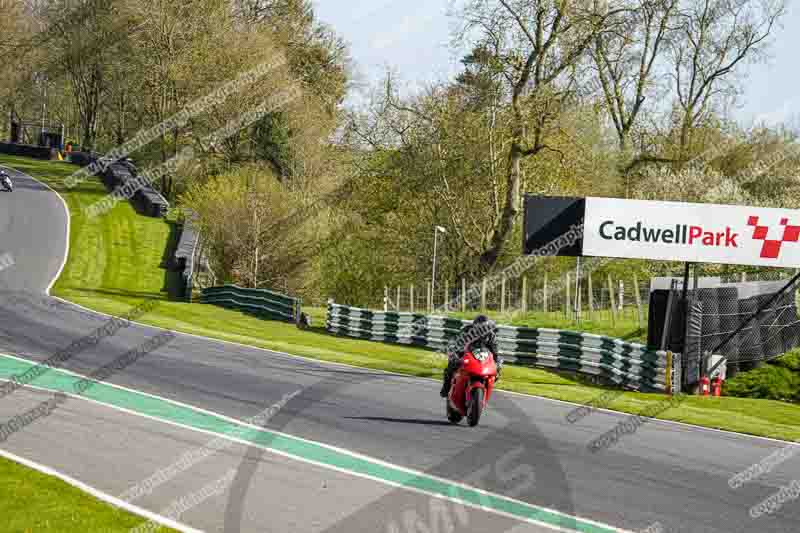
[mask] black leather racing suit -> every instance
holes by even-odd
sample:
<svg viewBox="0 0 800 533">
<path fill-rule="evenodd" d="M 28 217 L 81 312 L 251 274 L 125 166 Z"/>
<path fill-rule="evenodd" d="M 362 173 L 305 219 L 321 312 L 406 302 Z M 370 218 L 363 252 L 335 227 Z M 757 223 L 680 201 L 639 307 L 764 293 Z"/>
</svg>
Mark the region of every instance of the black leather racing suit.
<svg viewBox="0 0 800 533">
<path fill-rule="evenodd" d="M 497 379 L 499 380 L 503 360 L 499 357 L 496 339 L 497 325 L 492 321 L 482 316 L 477 318 L 473 323 L 466 326 L 462 329 L 459 339 L 461 342 L 462 347 L 457 351 L 450 353 L 448 364 L 444 372 L 442 389 L 440 393 L 441 397 L 446 397 L 449 392 L 454 372 L 460 367 L 461 360 L 468 349 L 477 345 L 481 345 L 491 351 L 498 369 Z"/>
</svg>

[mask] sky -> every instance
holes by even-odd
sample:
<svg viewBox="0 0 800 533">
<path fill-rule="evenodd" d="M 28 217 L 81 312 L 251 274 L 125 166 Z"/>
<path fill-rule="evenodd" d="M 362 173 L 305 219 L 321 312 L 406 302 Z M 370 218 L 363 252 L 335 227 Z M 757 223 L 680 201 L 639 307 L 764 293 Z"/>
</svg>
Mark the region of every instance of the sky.
<svg viewBox="0 0 800 533">
<path fill-rule="evenodd" d="M 412 90 L 424 82 L 446 79 L 458 71 L 460 54 L 454 52 L 450 44 L 450 37 L 453 20 L 448 13 L 452 0 L 371 0 L 362 2 L 351 0 L 315 0 L 317 14 L 322 21 L 334 27 L 338 34 L 349 42 L 359 84 L 352 92 L 350 102 L 357 102 L 370 86 L 381 79 L 387 68 L 392 68 L 404 82 L 404 90 Z M 764 64 L 749 65 L 742 71 L 743 93 L 734 115 L 744 125 L 762 121 L 773 124 L 783 121 L 796 121 L 800 115 L 800 9 L 794 9 L 788 1 L 787 13 L 782 20 L 782 27 L 775 30 L 770 60 Z"/>
</svg>

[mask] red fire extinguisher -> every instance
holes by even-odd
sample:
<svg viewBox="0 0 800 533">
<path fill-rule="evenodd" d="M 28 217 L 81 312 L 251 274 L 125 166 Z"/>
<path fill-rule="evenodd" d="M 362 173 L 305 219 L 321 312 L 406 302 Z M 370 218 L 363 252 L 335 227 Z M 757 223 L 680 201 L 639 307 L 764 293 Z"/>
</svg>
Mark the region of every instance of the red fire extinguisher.
<svg viewBox="0 0 800 533">
<path fill-rule="evenodd" d="M 721 385 L 722 381 L 721 381 L 720 377 L 714 377 L 712 381 L 711 380 L 712 395 L 716 397 L 720 397 L 721 395 Z"/>
<path fill-rule="evenodd" d="M 705 376 L 700 379 L 700 394 L 703 396 L 709 396 L 710 392 L 710 382 L 709 377 Z"/>
</svg>

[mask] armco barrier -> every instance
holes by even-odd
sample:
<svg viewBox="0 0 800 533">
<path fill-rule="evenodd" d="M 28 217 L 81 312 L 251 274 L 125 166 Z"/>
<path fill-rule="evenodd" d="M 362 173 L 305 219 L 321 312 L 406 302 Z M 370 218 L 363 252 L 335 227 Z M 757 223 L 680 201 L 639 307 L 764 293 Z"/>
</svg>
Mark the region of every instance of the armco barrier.
<svg viewBox="0 0 800 533">
<path fill-rule="evenodd" d="M 66 153 L 66 161 L 73 164 L 77 165 L 81 167 L 85 167 L 97 161 L 99 154 L 91 152 L 72 151 Z"/>
<path fill-rule="evenodd" d="M 134 195 L 129 199 L 136 209 L 141 213 L 147 216 L 157 218 L 166 216 L 169 207 L 169 203 L 163 196 L 148 185 L 142 186 L 136 183 Z M 138 173 L 136 168 L 130 161 L 118 161 L 109 165 L 101 175 L 102 180 L 108 189 L 112 191 L 118 188 L 122 189 L 128 181 L 134 180 Z"/>
<path fill-rule="evenodd" d="M 608 382 L 638 390 L 667 391 L 667 353 L 649 350 L 642 345 L 602 336 L 561 330 L 516 327 L 501 325 L 498 329 L 497 341 L 500 353 L 509 363 L 562 370 L 597 376 Z M 332 333 L 368 340 L 417 346 L 444 351 L 458 336 L 463 326 L 470 322 L 445 317 L 408 313 L 371 311 L 331 303 L 328 307 L 326 329 Z"/>
<path fill-rule="evenodd" d="M 19 144 L 4 142 L 0 142 L 0 153 L 11 155 L 29 157 L 37 159 L 48 160 L 55 159 L 57 150 L 53 148 L 31 145 Z"/>
<path fill-rule="evenodd" d="M 182 273 L 183 284 L 184 288 L 184 294 L 188 301 L 191 301 L 192 293 L 194 284 L 195 260 L 195 255 L 199 240 L 199 233 L 196 226 L 197 217 L 196 213 L 188 209 L 184 209 L 184 222 L 181 231 L 181 235 L 174 256 L 177 269 Z"/>
<path fill-rule="evenodd" d="M 301 300 L 268 290 L 242 288 L 235 285 L 225 285 L 225 286 L 205 288 L 201 293 L 201 302 L 238 310 L 267 318 L 292 322 L 297 322 L 300 314 Z"/>
</svg>

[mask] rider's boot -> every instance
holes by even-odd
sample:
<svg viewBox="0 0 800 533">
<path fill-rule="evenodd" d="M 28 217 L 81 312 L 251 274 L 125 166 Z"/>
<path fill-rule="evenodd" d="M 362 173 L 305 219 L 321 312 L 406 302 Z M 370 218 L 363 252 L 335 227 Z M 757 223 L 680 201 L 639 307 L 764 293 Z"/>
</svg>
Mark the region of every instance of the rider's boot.
<svg viewBox="0 0 800 533">
<path fill-rule="evenodd" d="M 450 371 L 449 367 L 445 369 L 444 374 L 442 387 L 440 391 L 440 396 L 445 399 L 448 395 L 452 382 L 452 374 Z"/>
<path fill-rule="evenodd" d="M 451 383 L 449 379 L 445 379 L 445 380 L 440 391 L 440 395 L 442 398 L 446 398 L 448 396 Z"/>
</svg>

